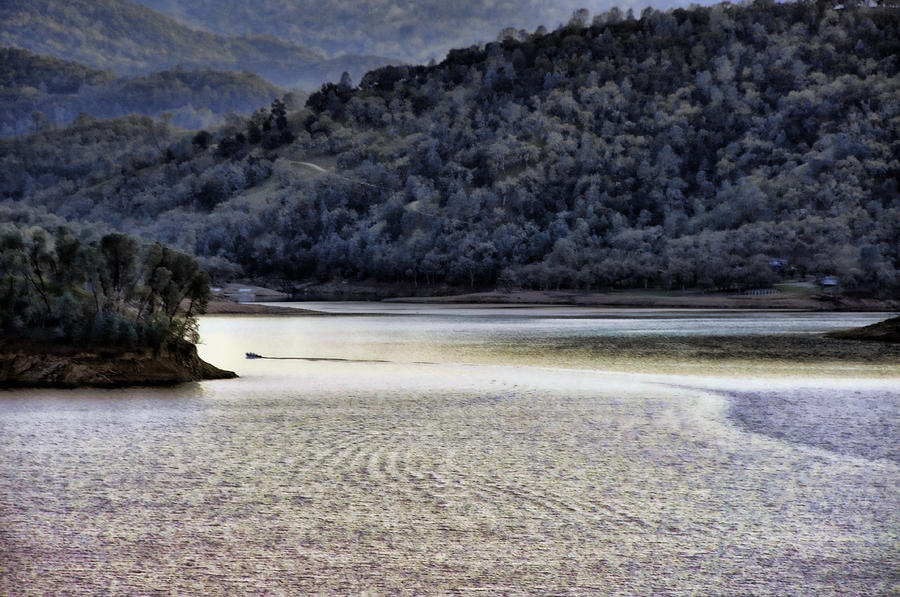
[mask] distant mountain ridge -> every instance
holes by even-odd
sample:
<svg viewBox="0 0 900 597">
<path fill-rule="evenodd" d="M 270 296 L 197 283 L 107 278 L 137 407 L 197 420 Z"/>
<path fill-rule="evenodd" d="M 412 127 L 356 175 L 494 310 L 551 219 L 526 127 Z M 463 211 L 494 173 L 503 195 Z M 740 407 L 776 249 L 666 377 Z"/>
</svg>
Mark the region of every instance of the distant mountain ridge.
<svg viewBox="0 0 900 597">
<path fill-rule="evenodd" d="M 647 4 L 633 0 L 617 2 L 591 0 L 527 0 L 486 2 L 481 0 L 357 0 L 350 2 L 313 0 L 136 0 L 189 25 L 226 35 L 271 35 L 312 48 L 331 56 L 343 54 L 374 54 L 393 57 L 409 63 L 427 63 L 431 57 L 439 60 L 451 49 L 494 40 L 500 31 L 508 27 L 532 31 L 541 24 L 553 30 L 559 24 L 567 22 L 575 10 L 584 7 L 596 11 L 618 4 L 624 12 L 631 5 L 637 13 Z M 677 5 L 676 0 L 656 0 L 656 9 Z"/>
<path fill-rule="evenodd" d="M 255 74 L 202 70 L 173 69 L 132 77 L 116 77 L 111 73 L 87 67 L 78 63 L 40 55 L 16 48 L 0 48 L 0 136 L 18 135 L 49 125 L 68 125 L 84 112 L 95 118 L 107 118 L 133 114 L 143 114 L 158 117 L 168 112 L 174 125 L 192 129 L 208 127 L 221 123 L 228 113 L 247 114 L 285 94 L 285 90 L 270 83 Z"/>
<path fill-rule="evenodd" d="M 0 48 L 0 87 L 7 89 L 19 87 L 30 87 L 37 88 L 43 85 L 46 93 L 77 93 L 84 85 L 96 85 L 105 83 L 116 78 L 112 73 L 86 66 L 70 60 L 64 60 L 50 56 L 41 56 L 28 51 L 16 48 Z"/>
<path fill-rule="evenodd" d="M 252 72 L 280 86 L 315 89 L 325 80 L 337 80 L 345 69 L 358 77 L 372 68 L 386 64 L 388 60 L 367 56 L 348 56 L 337 59 L 327 57 L 310 49 L 269 36 L 227 37 L 190 28 L 171 18 L 142 5 L 126 0 L 29 0 L 25 2 L 6 0 L 0 3 L 0 45 L 21 48 L 39 54 L 74 60 L 90 67 L 114 72 L 119 76 L 142 74 L 178 67 Z"/>
</svg>

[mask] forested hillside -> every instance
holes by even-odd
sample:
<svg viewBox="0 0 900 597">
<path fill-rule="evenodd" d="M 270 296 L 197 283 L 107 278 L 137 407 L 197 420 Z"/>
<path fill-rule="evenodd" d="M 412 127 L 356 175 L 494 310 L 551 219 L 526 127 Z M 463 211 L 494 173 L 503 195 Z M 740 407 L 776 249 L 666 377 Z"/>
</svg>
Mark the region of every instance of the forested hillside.
<svg viewBox="0 0 900 597">
<path fill-rule="evenodd" d="M 269 36 L 227 37 L 188 28 L 171 18 L 129 0 L 44 0 L 0 1 L 0 46 L 14 47 L 79 63 L 122 76 L 153 73 L 174 68 L 227 70 L 252 72 L 280 86 L 314 89 L 324 81 L 338 79 L 344 70 L 360 74 L 390 61 L 369 56 L 327 57 L 310 49 Z"/>
<path fill-rule="evenodd" d="M 167 113 L 176 126 L 193 129 L 221 124 L 228 113 L 249 114 L 274 98 L 283 96 L 285 91 L 252 74 L 202 70 L 193 71 L 181 69 L 164 71 L 145 76 L 116 78 L 110 73 L 89 68 L 74 62 L 34 54 L 16 48 L 0 48 L 0 136 L 15 135 L 53 125 L 68 125 L 83 112 L 99 119 L 134 114 L 144 114 L 161 118 Z"/>
<path fill-rule="evenodd" d="M 568 25 L 548 34 L 513 35 L 500 42 L 452 52 L 445 61 L 430 67 L 385 67 L 353 82 L 332 83 L 310 97 L 306 109 L 288 115 L 278 102 L 238 125 L 186 137 L 131 121 L 77 124 L 68 132 L 45 132 L 0 145 L 0 191 L 8 196 L 4 216 L 16 220 L 32 218 L 36 206 L 78 221 L 96 221 L 194 252 L 217 277 L 242 274 L 291 280 L 341 278 L 551 288 L 682 287 L 741 288 L 765 286 L 783 277 L 836 275 L 845 291 L 885 296 L 898 293 L 898 239 L 900 235 L 900 91 L 900 12 L 889 9 L 832 9 L 829 5 L 760 3 L 644 13 L 634 20 L 615 10 L 592 19 L 579 12 Z M 108 133 L 111 126 L 126 128 L 125 136 Z"/>
</svg>

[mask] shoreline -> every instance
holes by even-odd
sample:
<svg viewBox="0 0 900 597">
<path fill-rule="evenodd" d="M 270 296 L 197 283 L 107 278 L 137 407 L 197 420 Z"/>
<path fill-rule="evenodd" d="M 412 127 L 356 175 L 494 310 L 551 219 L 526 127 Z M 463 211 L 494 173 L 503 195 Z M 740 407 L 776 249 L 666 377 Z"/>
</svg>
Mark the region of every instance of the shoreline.
<svg viewBox="0 0 900 597">
<path fill-rule="evenodd" d="M 383 299 L 383 302 L 408 303 L 431 303 L 456 304 L 461 303 L 511 305 L 555 305 L 600 307 L 683 309 L 710 309 L 764 311 L 793 311 L 876 312 L 896 310 L 900 306 L 897 302 L 874 299 L 853 299 L 789 293 L 778 293 L 758 295 L 708 294 L 685 292 L 626 291 L 605 293 L 586 291 L 511 291 L 494 290 L 436 297 L 398 297 Z"/>
<path fill-rule="evenodd" d="M 280 294 L 271 287 L 290 288 L 291 282 L 284 280 L 269 280 L 270 289 L 256 285 L 258 302 L 359 302 L 520 305 L 558 305 L 598 307 L 775 310 L 856 312 L 900 311 L 900 299 L 884 299 L 830 295 L 809 281 L 784 282 L 768 289 L 752 290 L 745 293 L 635 289 L 608 291 L 578 290 L 531 290 L 492 288 L 472 289 L 442 285 L 430 287 L 417 286 L 406 283 L 395 283 L 335 281 L 294 286 L 288 298 L 261 298 Z M 271 308 L 264 310 L 242 307 L 223 307 L 224 297 L 210 302 L 210 307 L 227 311 L 210 311 L 210 314 L 253 313 L 275 314 Z M 256 280 L 261 285 L 267 281 Z"/>
<path fill-rule="evenodd" d="M 395 296 L 383 298 L 333 298 L 289 300 L 276 302 L 297 304 L 297 307 L 265 304 L 265 301 L 240 303 L 220 300 L 211 301 L 204 315 L 327 316 L 333 313 L 303 308 L 301 304 L 317 302 L 366 302 L 392 304 L 414 304 L 461 305 L 504 308 L 579 307 L 591 308 L 681 310 L 685 311 L 762 312 L 892 312 L 900 310 L 900 302 L 869 299 L 832 301 L 786 296 L 717 296 L 689 295 L 673 296 L 631 293 L 576 293 L 569 291 L 534 291 L 512 292 L 488 291 L 483 292 L 432 297 L 414 296 Z"/>
</svg>

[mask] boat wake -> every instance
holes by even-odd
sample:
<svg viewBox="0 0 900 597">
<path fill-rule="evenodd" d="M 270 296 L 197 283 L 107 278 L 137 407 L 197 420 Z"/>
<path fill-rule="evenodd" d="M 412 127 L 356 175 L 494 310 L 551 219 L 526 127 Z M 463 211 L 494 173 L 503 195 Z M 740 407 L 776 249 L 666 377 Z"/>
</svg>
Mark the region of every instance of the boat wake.
<svg viewBox="0 0 900 597">
<path fill-rule="evenodd" d="M 247 352 L 244 357 L 249 360 L 261 359 L 274 360 L 296 360 L 316 362 L 336 362 L 359 363 L 390 363 L 407 364 L 407 362 L 394 361 L 377 359 L 355 359 L 341 358 L 319 357 L 301 357 L 289 356 L 285 357 L 267 356 L 252 352 Z M 410 364 L 424 364 L 433 365 L 439 363 L 420 361 L 415 361 Z"/>
</svg>

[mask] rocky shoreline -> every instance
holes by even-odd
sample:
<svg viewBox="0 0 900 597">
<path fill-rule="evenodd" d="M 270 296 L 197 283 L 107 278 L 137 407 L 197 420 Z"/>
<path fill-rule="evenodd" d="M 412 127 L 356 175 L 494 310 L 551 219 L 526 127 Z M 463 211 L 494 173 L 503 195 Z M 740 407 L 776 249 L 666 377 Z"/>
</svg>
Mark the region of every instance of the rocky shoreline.
<svg viewBox="0 0 900 597">
<path fill-rule="evenodd" d="M 6 342 L 0 345 L 0 388 L 42 388 L 111 387 L 171 385 L 188 382 L 215 379 L 227 379 L 237 377 L 236 373 L 220 369 L 200 359 L 195 345 L 185 341 L 168 341 L 157 349 L 106 347 L 87 348 L 68 345 L 22 341 Z"/>
</svg>

